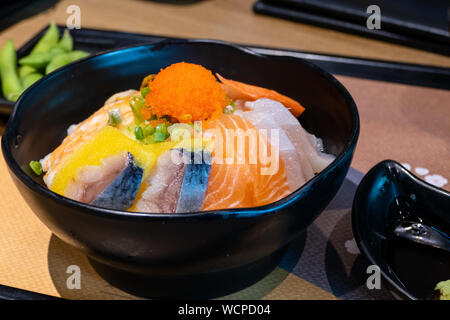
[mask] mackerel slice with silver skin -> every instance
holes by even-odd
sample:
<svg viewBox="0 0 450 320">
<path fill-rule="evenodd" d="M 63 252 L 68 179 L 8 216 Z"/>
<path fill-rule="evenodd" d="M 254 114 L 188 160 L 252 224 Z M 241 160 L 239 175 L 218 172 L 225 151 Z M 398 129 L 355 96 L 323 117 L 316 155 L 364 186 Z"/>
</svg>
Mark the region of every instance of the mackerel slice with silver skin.
<svg viewBox="0 0 450 320">
<path fill-rule="evenodd" d="M 189 163 L 187 163 L 179 195 L 176 211 L 176 213 L 187 213 L 201 211 L 203 204 L 211 169 L 211 155 L 208 151 L 190 152 L 184 150 L 184 153 L 188 155 Z"/>
<path fill-rule="evenodd" d="M 133 204 L 141 183 L 143 174 L 143 169 L 135 164 L 133 155 L 128 152 L 125 167 L 120 173 L 90 204 L 110 209 L 123 210 L 130 208 Z"/>
<path fill-rule="evenodd" d="M 170 149 L 162 154 L 153 168 L 150 174 L 144 182 L 147 187 L 136 202 L 135 211 L 141 212 L 158 213 L 174 213 L 176 209 L 177 203 L 186 165 L 183 156 L 182 149 Z"/>
<path fill-rule="evenodd" d="M 191 152 L 184 149 L 174 148 L 163 153 L 159 158 L 151 173 L 144 183 L 148 186 L 137 201 L 135 208 L 137 212 L 164 213 L 185 213 L 199 211 L 202 209 L 204 198 L 209 178 L 211 158 L 210 152 Z"/>
</svg>

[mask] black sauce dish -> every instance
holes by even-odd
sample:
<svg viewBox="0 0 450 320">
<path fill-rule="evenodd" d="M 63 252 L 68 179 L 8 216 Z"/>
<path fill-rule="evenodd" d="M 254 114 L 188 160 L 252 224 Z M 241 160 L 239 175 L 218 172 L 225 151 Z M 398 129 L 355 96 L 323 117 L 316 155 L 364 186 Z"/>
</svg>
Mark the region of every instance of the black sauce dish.
<svg viewBox="0 0 450 320">
<path fill-rule="evenodd" d="M 359 134 L 359 117 L 354 101 L 348 92 L 333 76 L 304 60 L 288 57 L 268 57 L 231 44 L 208 40 L 170 40 L 156 44 L 137 46 L 99 54 L 69 65 L 47 76 L 32 86 L 19 98 L 2 139 L 2 150 L 11 175 L 21 194 L 38 217 L 58 238 L 81 251 L 100 265 L 134 274 L 158 276 L 185 276 L 216 273 L 254 264 L 278 252 L 310 225 L 336 194 L 348 171 Z M 327 168 L 289 196 L 269 205 L 256 208 L 222 210 L 189 214 L 158 214 L 117 211 L 96 207 L 71 200 L 48 190 L 40 177 L 33 176 L 28 167 L 29 161 L 42 158 L 60 144 L 69 125 L 80 122 L 102 106 L 106 98 L 119 91 L 139 87 L 141 79 L 151 73 L 156 73 L 162 68 L 179 61 L 197 63 L 225 77 L 274 89 L 301 102 L 308 110 L 298 118 L 306 129 L 323 139 L 326 150 L 337 157 Z"/>
<path fill-rule="evenodd" d="M 356 242 L 361 251 L 373 264 L 378 266 L 382 275 L 389 285 L 395 297 L 402 299 L 436 299 L 435 287 L 438 282 L 450 279 L 450 254 L 447 250 L 437 247 L 435 242 L 428 243 L 427 239 L 436 239 L 435 233 L 443 234 L 442 239 L 447 239 L 450 234 L 450 193 L 427 183 L 415 176 L 398 163 L 392 160 L 385 160 L 373 167 L 361 181 L 355 194 L 352 211 L 352 224 Z M 421 232 L 414 241 L 400 237 L 396 229 L 400 222 L 417 221 L 429 228 L 425 233 Z M 417 234 L 417 230 L 413 230 L 412 234 Z M 444 244 L 449 242 L 444 240 Z"/>
</svg>

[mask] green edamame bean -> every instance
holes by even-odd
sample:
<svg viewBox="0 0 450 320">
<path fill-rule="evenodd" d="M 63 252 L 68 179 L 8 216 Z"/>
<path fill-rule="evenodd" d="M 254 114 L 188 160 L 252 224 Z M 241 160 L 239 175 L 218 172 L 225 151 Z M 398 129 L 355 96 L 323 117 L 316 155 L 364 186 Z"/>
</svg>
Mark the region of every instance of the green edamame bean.
<svg viewBox="0 0 450 320">
<path fill-rule="evenodd" d="M 19 64 L 28 66 L 36 69 L 40 69 L 44 67 L 45 67 L 46 63 L 47 65 L 51 59 L 53 55 L 49 52 L 39 52 L 41 53 L 37 53 L 31 54 L 20 59 L 19 60 Z"/>
<path fill-rule="evenodd" d="M 69 57 L 70 62 L 74 62 L 75 61 L 86 57 L 89 56 L 89 53 L 81 50 L 75 50 L 68 53 L 67 52 L 68 59 Z"/>
<path fill-rule="evenodd" d="M 71 62 L 67 54 L 61 54 L 55 56 L 46 67 L 45 72 L 47 74 Z"/>
<path fill-rule="evenodd" d="M 76 50 L 74 51 L 62 54 L 59 54 L 53 57 L 49 64 L 47 65 L 46 70 L 46 74 L 47 74 L 65 65 L 85 57 L 89 55 L 89 53 L 80 50 Z"/>
<path fill-rule="evenodd" d="M 58 43 L 59 39 L 59 31 L 54 21 L 52 21 L 49 27 L 45 33 L 39 40 L 32 50 L 31 54 L 43 52 L 47 52 L 48 51 Z"/>
<path fill-rule="evenodd" d="M 73 39 L 68 29 L 65 29 L 62 37 L 58 43 L 58 47 L 62 48 L 63 49 L 68 52 L 72 51 L 73 49 Z"/>
<path fill-rule="evenodd" d="M 26 65 L 32 67 L 36 69 L 42 69 L 46 67 L 55 56 L 65 53 L 65 50 L 61 48 L 57 47 L 52 47 L 48 51 L 44 52 L 32 53 L 31 54 L 20 59 L 19 60 L 19 64 L 24 65 Z"/>
<path fill-rule="evenodd" d="M 37 69 L 34 68 L 26 65 L 22 65 L 24 66 L 20 66 L 18 70 L 19 77 L 21 80 L 27 75 L 32 73 L 36 73 L 38 72 Z"/>
<path fill-rule="evenodd" d="M 22 82 L 23 88 L 26 89 L 34 83 L 43 77 L 43 75 L 39 73 L 31 73 L 23 77 Z"/>
<path fill-rule="evenodd" d="M 13 42 L 12 40 L 9 40 L 3 47 L 0 52 L 0 73 L 2 89 L 5 98 L 11 101 L 16 101 L 17 99 L 24 90 L 20 81 L 17 71 L 17 57 Z"/>
</svg>

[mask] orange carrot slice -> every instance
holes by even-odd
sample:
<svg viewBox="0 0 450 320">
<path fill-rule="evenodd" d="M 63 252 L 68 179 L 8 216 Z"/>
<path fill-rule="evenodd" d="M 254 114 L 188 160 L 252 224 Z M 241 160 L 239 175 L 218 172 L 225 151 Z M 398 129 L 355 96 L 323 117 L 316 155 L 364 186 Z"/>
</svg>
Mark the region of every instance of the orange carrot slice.
<svg viewBox="0 0 450 320">
<path fill-rule="evenodd" d="M 228 97 L 234 100 L 246 100 L 253 101 L 262 98 L 268 98 L 282 103 L 285 107 L 289 109 L 292 114 L 297 117 L 303 113 L 305 109 L 300 103 L 292 99 L 273 90 L 260 87 L 224 78 L 220 75 L 216 74 L 221 82 L 224 89 L 227 93 Z"/>
</svg>

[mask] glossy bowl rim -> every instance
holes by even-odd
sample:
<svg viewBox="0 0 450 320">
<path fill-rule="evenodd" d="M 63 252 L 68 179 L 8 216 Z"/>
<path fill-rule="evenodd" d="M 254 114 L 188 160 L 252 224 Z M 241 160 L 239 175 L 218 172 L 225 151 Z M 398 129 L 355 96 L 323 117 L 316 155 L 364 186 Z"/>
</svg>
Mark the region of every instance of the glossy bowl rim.
<svg viewBox="0 0 450 320">
<path fill-rule="evenodd" d="M 337 167 L 355 146 L 359 136 L 360 125 L 358 112 L 355 102 L 348 91 L 333 75 L 304 59 L 287 56 L 278 56 L 274 57 L 263 55 L 241 46 L 224 41 L 205 39 L 189 39 L 185 40 L 173 39 L 167 39 L 156 43 L 146 43 L 124 47 L 97 53 L 69 64 L 45 76 L 26 90 L 16 102 L 2 138 L 2 150 L 3 156 L 9 168 L 17 178 L 31 190 L 64 206 L 72 207 L 86 214 L 119 219 L 153 219 L 160 219 L 164 220 L 181 219 L 193 220 L 199 218 L 215 218 L 219 217 L 223 219 L 236 218 L 248 218 L 273 213 L 294 202 L 312 185 Z M 351 131 L 350 136 L 343 149 L 336 157 L 330 165 L 289 195 L 275 202 L 260 207 L 223 209 L 196 212 L 192 213 L 153 213 L 133 212 L 103 208 L 79 202 L 58 194 L 38 183 L 26 174 L 12 156 L 9 146 L 14 138 L 13 129 L 20 121 L 16 111 L 20 109 L 23 98 L 36 86 L 43 81 L 47 81 L 59 74 L 88 61 L 123 52 L 129 50 L 136 50 L 140 48 L 147 48 L 151 50 L 159 50 L 168 45 L 185 45 L 203 43 L 216 46 L 225 46 L 249 55 L 270 60 L 290 60 L 294 62 L 303 64 L 317 72 L 335 86 L 345 100 L 351 119 Z"/>
</svg>

